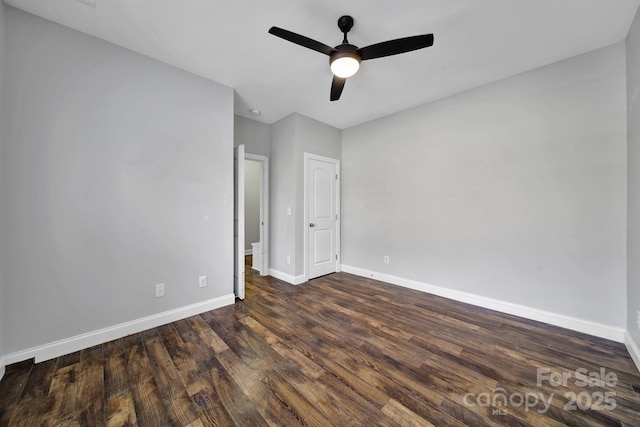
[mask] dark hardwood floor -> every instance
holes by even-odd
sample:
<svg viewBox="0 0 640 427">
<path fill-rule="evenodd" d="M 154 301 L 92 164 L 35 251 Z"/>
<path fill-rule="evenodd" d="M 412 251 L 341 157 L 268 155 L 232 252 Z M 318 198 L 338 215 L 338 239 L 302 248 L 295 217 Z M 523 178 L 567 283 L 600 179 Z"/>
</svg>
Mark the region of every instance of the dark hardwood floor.
<svg viewBox="0 0 640 427">
<path fill-rule="evenodd" d="M 82 425 L 199 426 L 329 425 L 342 426 L 422 426 L 502 425 L 517 426 L 627 426 L 640 424 L 640 384 L 640 376 L 623 345 L 598 338 L 342 273 L 326 276 L 296 287 L 247 271 L 246 301 L 39 364 L 27 362 L 9 366 L 0 386 L 0 426 Z"/>
</svg>

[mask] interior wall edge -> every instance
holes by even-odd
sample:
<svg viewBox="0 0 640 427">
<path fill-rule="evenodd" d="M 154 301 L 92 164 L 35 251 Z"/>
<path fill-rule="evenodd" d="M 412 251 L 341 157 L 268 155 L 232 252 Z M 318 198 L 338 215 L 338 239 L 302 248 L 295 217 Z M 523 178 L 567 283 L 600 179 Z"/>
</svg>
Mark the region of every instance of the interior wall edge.
<svg viewBox="0 0 640 427">
<path fill-rule="evenodd" d="M 34 358 L 37 363 L 55 358 L 97 345 L 160 326 L 219 308 L 234 304 L 236 299 L 232 293 L 219 297 L 178 308 L 94 331 L 19 351 L 5 356 L 0 362 L 3 371 L 5 365 L 11 364 Z"/>
<path fill-rule="evenodd" d="M 531 320 L 538 321 L 621 343 L 625 342 L 626 329 L 565 315 L 509 302 L 495 299 L 412 280 L 343 264 L 342 271 L 351 274 L 384 282 L 466 303 L 500 312 L 525 318 Z"/>
</svg>

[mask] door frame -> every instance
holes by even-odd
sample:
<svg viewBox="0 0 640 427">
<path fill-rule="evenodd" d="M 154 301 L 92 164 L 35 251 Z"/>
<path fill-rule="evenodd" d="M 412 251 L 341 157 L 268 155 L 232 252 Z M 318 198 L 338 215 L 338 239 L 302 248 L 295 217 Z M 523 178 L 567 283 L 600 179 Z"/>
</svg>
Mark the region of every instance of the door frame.
<svg viewBox="0 0 640 427">
<path fill-rule="evenodd" d="M 265 276 L 269 275 L 269 158 L 265 156 L 248 153 L 245 152 L 245 160 L 255 161 L 261 164 L 260 200 L 260 218 L 261 224 L 260 228 L 261 258 L 261 262 L 259 266 L 259 271 L 261 276 Z"/>
<path fill-rule="evenodd" d="M 340 160 L 305 152 L 304 155 L 304 187 L 303 210 L 304 214 L 303 219 L 303 250 L 304 270 L 303 274 L 305 282 L 309 280 L 309 252 L 308 248 L 309 218 L 308 204 L 309 200 L 308 187 L 308 178 L 309 160 L 315 160 L 336 164 L 336 186 L 335 199 L 337 216 L 336 223 L 336 237 L 335 241 L 336 265 L 336 272 L 341 272 L 341 245 L 340 241 L 341 229 L 341 210 L 340 203 L 341 197 L 340 193 L 341 183 L 341 177 Z"/>
</svg>

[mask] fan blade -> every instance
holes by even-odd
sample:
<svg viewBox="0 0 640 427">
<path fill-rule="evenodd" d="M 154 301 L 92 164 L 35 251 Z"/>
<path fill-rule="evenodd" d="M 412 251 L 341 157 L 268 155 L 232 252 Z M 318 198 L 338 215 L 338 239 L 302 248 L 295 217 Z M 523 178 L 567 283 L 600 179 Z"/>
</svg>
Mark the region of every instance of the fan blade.
<svg viewBox="0 0 640 427">
<path fill-rule="evenodd" d="M 330 55 L 334 48 L 322 43 L 304 36 L 274 26 L 269 29 L 269 33 L 286 40 L 299 45 L 316 51 L 328 55 Z"/>
<path fill-rule="evenodd" d="M 358 52 L 362 60 L 372 59 L 399 54 L 427 47 L 432 46 L 434 39 L 433 34 L 427 34 L 425 35 L 421 35 L 397 39 L 379 43 L 358 49 Z"/>
<path fill-rule="evenodd" d="M 334 75 L 332 82 L 330 96 L 330 101 L 334 101 L 339 100 L 340 97 L 347 79 L 345 78 L 338 77 Z"/>
</svg>

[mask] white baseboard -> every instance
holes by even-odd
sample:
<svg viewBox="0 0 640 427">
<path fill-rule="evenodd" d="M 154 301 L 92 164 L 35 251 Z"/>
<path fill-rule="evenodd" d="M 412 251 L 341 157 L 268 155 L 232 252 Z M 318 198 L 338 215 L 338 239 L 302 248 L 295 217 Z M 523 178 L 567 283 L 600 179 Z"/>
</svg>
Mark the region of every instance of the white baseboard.
<svg viewBox="0 0 640 427">
<path fill-rule="evenodd" d="M 4 357 L 0 357 L 0 380 L 2 379 L 5 373 L 5 359 Z"/>
<path fill-rule="evenodd" d="M 235 297 L 232 293 L 224 296 L 179 308 L 131 321 L 46 344 L 14 353 L 5 356 L 6 364 L 16 363 L 27 359 L 34 358 L 36 363 L 51 359 L 129 335 L 209 311 L 235 303 Z"/>
<path fill-rule="evenodd" d="M 625 331 L 625 338 L 624 342 L 627 349 L 637 368 L 640 372 L 640 348 L 628 331 Z"/>
<path fill-rule="evenodd" d="M 252 255 L 253 252 L 252 249 L 245 249 L 245 256 L 250 255 Z"/>
<path fill-rule="evenodd" d="M 306 282 L 304 275 L 294 276 L 282 272 L 278 270 L 273 269 L 269 269 L 269 275 L 293 285 L 298 285 Z"/>
<path fill-rule="evenodd" d="M 493 310 L 570 329 L 576 331 L 622 343 L 625 339 L 625 329 L 573 317 L 526 306 L 468 293 L 399 277 L 367 270 L 347 265 L 342 265 L 342 271 L 363 277 L 369 278 L 428 293 Z"/>
</svg>

